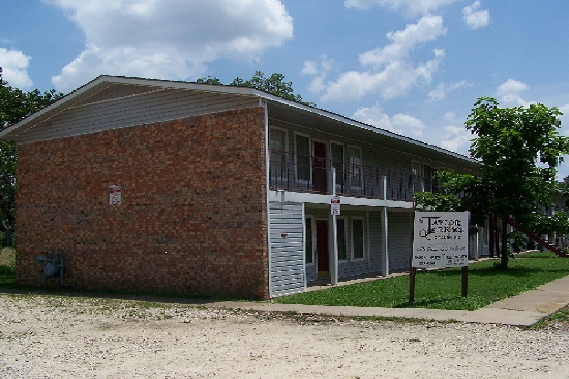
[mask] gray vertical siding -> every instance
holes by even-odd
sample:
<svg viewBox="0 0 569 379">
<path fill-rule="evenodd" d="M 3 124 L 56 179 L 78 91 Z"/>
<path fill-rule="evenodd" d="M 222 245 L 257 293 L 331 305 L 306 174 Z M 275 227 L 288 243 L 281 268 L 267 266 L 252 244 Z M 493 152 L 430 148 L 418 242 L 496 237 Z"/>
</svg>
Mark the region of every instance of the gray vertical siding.
<svg viewBox="0 0 569 379">
<path fill-rule="evenodd" d="M 279 202 L 270 202 L 270 223 L 269 227 L 270 237 L 270 251 L 269 284 L 270 296 L 272 297 L 304 291 L 306 287 L 305 274 L 303 226 L 304 226 L 304 215 L 302 203 Z"/>
<path fill-rule="evenodd" d="M 397 270 L 408 269 L 410 266 L 410 259 L 412 250 L 413 222 L 413 212 L 388 212 L 388 230 L 389 238 L 388 242 L 389 246 L 389 262 L 390 270 Z"/>
<path fill-rule="evenodd" d="M 381 212 L 377 211 L 378 212 L 369 212 L 369 235 L 370 257 L 370 271 L 376 273 L 382 272 L 382 231 Z"/>
<path fill-rule="evenodd" d="M 135 88 L 132 94 L 126 95 L 126 89 L 122 88 L 120 92 L 122 96 L 114 98 L 104 91 L 94 99 L 100 100 L 87 103 L 67 109 L 51 118 L 48 125 L 40 128 L 31 127 L 21 133 L 18 137 L 19 142 L 24 143 L 90 133 L 106 130 L 179 119 L 187 117 L 237 109 L 259 106 L 259 101 L 256 97 L 241 96 L 185 90 L 159 90 L 148 92 L 138 93 Z"/>
</svg>

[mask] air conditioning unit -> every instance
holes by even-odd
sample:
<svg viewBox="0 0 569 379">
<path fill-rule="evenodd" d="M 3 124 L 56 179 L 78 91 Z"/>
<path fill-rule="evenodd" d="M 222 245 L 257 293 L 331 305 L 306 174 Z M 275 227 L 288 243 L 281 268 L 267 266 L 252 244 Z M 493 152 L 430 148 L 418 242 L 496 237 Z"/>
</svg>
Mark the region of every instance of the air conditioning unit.
<svg viewBox="0 0 569 379">
<path fill-rule="evenodd" d="M 63 256 L 62 252 L 53 252 L 49 251 L 44 255 L 39 255 L 35 257 L 36 262 L 37 262 L 42 266 L 44 277 L 44 287 L 47 287 L 47 278 L 52 277 L 59 277 L 61 286 L 63 286 L 63 270 L 64 266 L 63 261 Z"/>
</svg>

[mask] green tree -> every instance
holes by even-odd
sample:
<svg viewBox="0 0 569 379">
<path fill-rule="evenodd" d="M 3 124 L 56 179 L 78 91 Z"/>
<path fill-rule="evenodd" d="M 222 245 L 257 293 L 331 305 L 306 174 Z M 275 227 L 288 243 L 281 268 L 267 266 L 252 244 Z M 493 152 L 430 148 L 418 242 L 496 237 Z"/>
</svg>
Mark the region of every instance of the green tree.
<svg viewBox="0 0 569 379">
<path fill-rule="evenodd" d="M 304 104 L 310 106 L 316 106 L 315 103 L 303 101 L 302 96 L 293 93 L 292 82 L 286 82 L 283 74 L 274 73 L 269 77 L 265 77 L 263 73 L 259 71 L 256 71 L 251 79 L 247 80 L 237 77 L 229 85 L 235 86 L 246 87 L 258 89 L 279 97 Z M 201 78 L 196 81 L 199 83 L 220 85 L 223 83 L 217 78 L 209 76 L 206 78 Z"/>
<path fill-rule="evenodd" d="M 466 129 L 475 135 L 469 151 L 471 156 L 480 162 L 481 170 L 480 176 L 462 175 L 448 172 L 441 174 L 444 190 L 442 194 L 417 194 L 416 199 L 418 204 L 431 206 L 438 210 L 470 211 L 474 221 L 479 223 L 486 215 L 495 214 L 501 218 L 504 224 L 502 238 L 501 268 L 507 268 L 509 255 L 507 250 L 508 244 L 508 236 L 505 224 L 510 217 L 526 228 L 536 230 L 545 227 L 544 220 L 539 211 L 541 206 L 553 204 L 552 195 L 558 188 L 556 181 L 557 166 L 569 152 L 569 138 L 559 134 L 561 112 L 556 108 L 548 108 L 542 104 L 532 104 L 528 107 L 500 108 L 497 100 L 490 97 L 479 98 L 465 123 Z M 555 225 L 564 223 L 563 219 L 548 219 L 548 230 L 559 229 Z"/>
<path fill-rule="evenodd" d="M 24 92 L 17 88 L 11 87 L 8 82 L 4 81 L 2 77 L 2 70 L 0 67 L 0 131 L 20 121 L 35 112 L 44 108 L 63 96 L 62 94 L 52 90 L 42 93 L 36 89 L 29 92 Z M 15 201 L 17 149 L 16 144 L 11 141 L 0 140 L 0 246 L 13 244 L 13 236 L 15 220 Z"/>
</svg>

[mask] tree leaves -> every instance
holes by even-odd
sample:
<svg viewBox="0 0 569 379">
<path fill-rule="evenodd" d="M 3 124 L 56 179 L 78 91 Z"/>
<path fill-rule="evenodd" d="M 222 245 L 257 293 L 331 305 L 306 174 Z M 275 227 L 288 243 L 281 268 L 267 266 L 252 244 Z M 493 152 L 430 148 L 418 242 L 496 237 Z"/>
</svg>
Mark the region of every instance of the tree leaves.
<svg viewBox="0 0 569 379">
<path fill-rule="evenodd" d="M 556 108 L 548 108 L 542 104 L 532 104 L 528 107 L 500 108 L 497 99 L 490 97 L 482 97 L 477 100 L 465 124 L 466 129 L 471 131 L 476 137 L 471 142 L 470 155 L 481 162 L 481 176 L 476 180 L 467 175 L 452 173 L 440 173 L 445 194 L 416 195 L 417 204 L 434 205 L 436 210 L 443 205 L 453 204 L 453 209 L 470 211 L 473 219 L 480 223 L 486 215 L 496 214 L 506 221 L 511 215 L 518 223 L 554 230 L 566 230 L 567 218 L 559 217 L 550 219 L 545 223 L 539 212 L 541 206 L 553 205 L 552 195 L 557 189 L 556 177 L 557 167 L 562 160 L 562 156 L 569 153 L 569 138 L 559 134 L 561 112 Z M 456 196 L 456 201 L 444 200 L 444 196 Z"/>
<path fill-rule="evenodd" d="M 236 86 L 254 88 L 285 99 L 301 103 L 305 105 L 316 107 L 316 104 L 311 102 L 305 102 L 300 95 L 294 93 L 292 86 L 292 82 L 286 82 L 284 75 L 277 73 L 273 73 L 270 77 L 265 77 L 261 71 L 256 71 L 251 79 L 247 80 L 237 77 L 229 84 L 232 86 Z M 196 83 L 213 84 L 219 85 L 223 83 L 217 78 L 209 76 L 206 78 L 199 78 Z"/>
<path fill-rule="evenodd" d="M 36 89 L 26 93 L 17 88 L 10 87 L 7 82 L 2 79 L 2 70 L 0 67 L 0 131 L 22 120 L 26 117 L 42 109 L 51 104 L 63 96 L 62 94 L 52 90 L 42 93 Z M 0 140 L 0 237 L 4 237 L 5 241 L 0 240 L 0 246 L 4 244 L 10 244 L 12 241 L 11 234 L 13 233 L 15 220 L 15 199 L 16 177 L 17 147 L 13 141 L 8 141 Z"/>
</svg>

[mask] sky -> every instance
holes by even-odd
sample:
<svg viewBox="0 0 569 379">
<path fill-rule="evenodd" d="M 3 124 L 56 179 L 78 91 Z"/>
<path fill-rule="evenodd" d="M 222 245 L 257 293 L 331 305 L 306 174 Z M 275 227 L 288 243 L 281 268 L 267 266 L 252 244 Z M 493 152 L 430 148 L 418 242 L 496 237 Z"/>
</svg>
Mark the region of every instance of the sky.
<svg viewBox="0 0 569 379">
<path fill-rule="evenodd" d="M 218 78 L 226 85 L 237 77 L 249 80 L 257 70 L 269 76 L 273 73 L 283 74 L 303 100 L 315 103 L 319 108 L 468 156 L 472 135 L 463 127 L 477 99 L 483 96 L 495 97 L 504 108 L 542 102 L 548 107 L 557 107 L 563 112 L 561 134 L 569 134 L 569 1 L 563 0 L 262 0 L 0 0 L 0 65 L 3 69 L 3 79 L 22 90 L 53 89 L 67 93 L 103 74 L 190 81 L 209 76 Z M 561 178 L 569 175 L 568 157 L 559 169 Z"/>
</svg>

